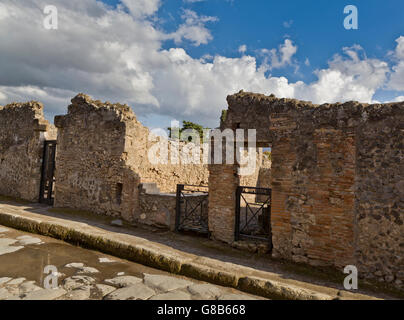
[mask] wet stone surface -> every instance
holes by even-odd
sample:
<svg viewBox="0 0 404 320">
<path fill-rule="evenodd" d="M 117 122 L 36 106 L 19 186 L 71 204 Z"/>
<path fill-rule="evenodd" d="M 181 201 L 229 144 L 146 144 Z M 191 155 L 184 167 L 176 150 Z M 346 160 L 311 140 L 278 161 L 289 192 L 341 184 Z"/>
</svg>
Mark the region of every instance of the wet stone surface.
<svg viewBox="0 0 404 320">
<path fill-rule="evenodd" d="M 226 288 L 178 276 L 97 252 L 73 246 L 54 239 L 30 234 L 4 227 L 0 225 L 0 300 L 145 300 L 238 300 L 261 299 L 230 288 Z M 50 266 L 55 267 L 52 271 L 45 273 L 45 269 Z M 47 283 L 50 287 L 46 288 Z"/>
</svg>

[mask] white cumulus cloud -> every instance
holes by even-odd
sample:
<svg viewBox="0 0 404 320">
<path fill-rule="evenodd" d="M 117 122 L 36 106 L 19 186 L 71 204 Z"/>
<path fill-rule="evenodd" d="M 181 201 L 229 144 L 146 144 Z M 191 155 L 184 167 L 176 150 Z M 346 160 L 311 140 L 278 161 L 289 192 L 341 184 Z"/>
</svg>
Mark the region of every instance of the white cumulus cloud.
<svg viewBox="0 0 404 320">
<path fill-rule="evenodd" d="M 207 44 L 213 38 L 209 29 L 204 25 L 209 22 L 215 22 L 219 20 L 215 17 L 207 16 L 200 16 L 194 11 L 186 9 L 182 17 L 184 23 L 180 25 L 177 31 L 167 37 L 174 39 L 175 43 L 179 44 L 185 39 L 191 41 L 196 46 L 203 44 Z"/>
<path fill-rule="evenodd" d="M 267 49 L 263 49 L 262 52 L 266 57 L 265 60 L 265 64 L 267 64 L 269 69 L 273 69 L 280 68 L 292 64 L 292 58 L 296 53 L 298 49 L 297 45 L 294 45 L 290 39 L 285 39 L 284 44 L 280 45 L 278 49 L 273 49 L 269 50 Z"/>
<path fill-rule="evenodd" d="M 388 86 L 390 89 L 400 91 L 404 91 L 404 36 L 400 36 L 397 40 L 396 39 L 397 45 L 394 55 L 395 60 L 396 59 L 397 63 L 393 68 L 393 72 L 389 81 Z"/>
<path fill-rule="evenodd" d="M 79 92 L 85 92 L 97 99 L 127 103 L 133 107 L 136 114 L 143 116 L 156 114 L 199 122 L 212 127 L 217 125 L 221 110 L 226 108 L 226 96 L 242 89 L 266 94 L 310 100 L 316 103 L 352 100 L 372 101 L 375 92 L 385 84 L 389 68 L 386 62 L 376 59 L 369 59 L 359 46 L 345 48 L 330 60 L 328 67 L 316 71 L 317 80 L 311 83 L 298 82 L 292 83 L 285 77 L 276 77 L 266 74 L 268 70 L 297 63 L 294 59 L 298 47 L 288 38 L 278 48 L 266 50 L 267 64 L 258 64 L 256 57 L 244 54 L 236 59 L 218 55 L 206 55 L 200 59 L 193 58 L 179 45 L 186 40 L 197 46 L 210 42 L 213 36 L 205 24 L 217 21 L 214 17 L 202 16 L 191 10 L 183 11 L 183 22 L 174 33 L 167 33 L 155 25 L 154 21 L 161 1 L 124 1 L 126 8 L 120 7 L 113 9 L 95 0 L 52 0 L 59 13 L 59 30 L 45 30 L 42 23 L 44 6 L 48 5 L 49 0 L 2 0 L 0 7 L 0 37 L 2 41 L 0 53 L 0 104 L 16 101 L 37 100 L 43 101 L 49 120 L 55 115 L 65 113 L 69 100 Z M 402 41 L 400 37 L 395 53 L 398 69 L 402 60 Z M 166 39 L 175 39 L 177 46 L 164 50 L 162 45 Z M 394 78 L 394 73 L 390 81 L 399 87 L 400 81 Z M 136 11 L 137 6 L 146 2 L 151 3 Z M 395 74 L 402 71 L 395 69 Z"/>
</svg>

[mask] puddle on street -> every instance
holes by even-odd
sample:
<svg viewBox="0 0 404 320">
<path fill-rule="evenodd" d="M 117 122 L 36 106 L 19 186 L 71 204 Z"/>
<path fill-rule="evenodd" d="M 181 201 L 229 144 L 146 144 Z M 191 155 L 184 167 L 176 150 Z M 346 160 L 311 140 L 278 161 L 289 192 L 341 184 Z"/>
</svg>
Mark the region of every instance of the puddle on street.
<svg viewBox="0 0 404 320">
<path fill-rule="evenodd" d="M 63 274 L 59 281 L 76 274 L 78 270 L 74 268 L 68 268 L 64 265 L 71 263 L 82 263 L 86 266 L 96 268 L 100 273 L 86 274 L 100 282 L 106 279 L 116 277 L 118 273 L 124 272 L 125 275 L 142 276 L 142 273 L 156 274 L 175 275 L 162 271 L 141 265 L 130 261 L 124 260 L 98 252 L 71 245 L 62 241 L 57 240 L 50 238 L 18 231 L 10 229 L 10 231 L 0 235 L 0 239 L 5 238 L 15 239 L 20 236 L 27 235 L 40 239 L 45 243 L 37 245 L 27 245 L 22 249 L 12 253 L 0 255 L 0 277 L 11 277 L 13 278 L 24 277 L 28 280 L 35 280 L 38 284 L 42 284 L 45 276 L 44 271 L 45 266 L 50 265 L 56 266 L 58 272 Z M 99 258 L 107 258 L 115 262 L 100 262 Z"/>
</svg>

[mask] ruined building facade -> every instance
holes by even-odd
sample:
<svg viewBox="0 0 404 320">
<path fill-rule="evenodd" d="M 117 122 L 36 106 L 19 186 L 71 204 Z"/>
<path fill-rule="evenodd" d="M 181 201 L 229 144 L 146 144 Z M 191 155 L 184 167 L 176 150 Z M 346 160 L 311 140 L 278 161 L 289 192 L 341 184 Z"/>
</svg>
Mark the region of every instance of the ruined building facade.
<svg viewBox="0 0 404 320">
<path fill-rule="evenodd" d="M 357 266 L 361 275 L 403 288 L 404 276 L 404 125 L 404 103 L 367 105 L 354 102 L 335 104 L 314 105 L 308 102 L 242 92 L 228 97 L 229 108 L 222 118 L 221 129 L 256 129 L 257 141 L 257 164 L 255 172 L 249 176 L 240 176 L 239 165 L 217 164 L 150 163 L 149 152 L 157 142 L 167 143 L 169 155 L 176 147 L 183 151 L 188 145 L 154 136 L 137 119 L 130 107 L 118 104 L 102 103 L 82 94 L 74 97 L 66 115 L 56 117 L 57 137 L 54 127 L 43 118 L 43 106 L 39 103 L 13 104 L 0 108 L 0 194 L 32 201 L 38 201 L 45 140 L 57 140 L 54 195 L 54 206 L 94 212 L 100 214 L 121 218 L 133 223 L 174 227 L 178 202 L 175 193 L 177 184 L 208 185 L 208 229 L 212 239 L 234 244 L 236 232 L 237 190 L 239 186 L 261 187 L 272 190 L 269 216 L 270 229 L 273 256 L 316 266 L 329 266 L 341 269 L 349 264 Z M 261 148 L 271 148 L 271 162 L 263 156 Z"/>
<path fill-rule="evenodd" d="M 403 287 L 404 277 L 404 103 L 379 104 L 369 105 L 352 102 L 334 104 L 314 105 L 308 102 L 241 92 L 228 97 L 229 109 L 221 125 L 222 129 L 228 128 L 257 129 L 257 146 L 270 146 L 272 150 L 271 186 L 272 190 L 271 217 L 273 252 L 274 256 L 318 266 L 332 266 L 340 268 L 349 265 L 358 266 L 361 275 Z M 225 165 L 210 165 L 209 191 L 210 220 L 215 238 L 228 242 L 232 242 L 234 231 L 235 191 L 240 182 L 237 173 L 237 166 Z"/>
<path fill-rule="evenodd" d="M 27 103 L 18 103 L 10 104 L 0 108 L 0 195 L 24 199 L 30 201 L 38 201 L 40 184 L 44 141 L 56 139 L 56 129 L 44 117 L 42 104 L 37 102 L 29 102 Z"/>
</svg>

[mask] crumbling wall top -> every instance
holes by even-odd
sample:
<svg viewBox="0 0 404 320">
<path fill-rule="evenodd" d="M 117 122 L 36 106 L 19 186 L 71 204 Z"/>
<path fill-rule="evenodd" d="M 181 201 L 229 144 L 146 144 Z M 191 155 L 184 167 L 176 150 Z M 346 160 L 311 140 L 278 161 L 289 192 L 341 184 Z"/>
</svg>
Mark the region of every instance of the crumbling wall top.
<svg viewBox="0 0 404 320">
<path fill-rule="evenodd" d="M 40 131 L 45 131 L 48 129 L 49 123 L 44 117 L 43 109 L 44 109 L 43 104 L 37 101 L 29 101 L 31 102 L 17 103 L 12 103 L 5 106 L 0 106 L 0 119 L 4 124 L 8 126 L 12 123 L 14 126 L 27 128 L 27 126 L 35 130 Z M 32 123 L 32 127 L 30 126 L 30 122 Z"/>
<path fill-rule="evenodd" d="M 334 123 L 337 121 L 352 125 L 356 125 L 360 122 L 380 120 L 390 116 L 398 115 L 402 116 L 404 113 L 404 102 L 400 102 L 381 104 L 370 104 L 353 101 L 342 103 L 327 103 L 319 105 L 308 101 L 303 101 L 295 99 L 279 98 L 272 94 L 268 96 L 261 94 L 240 91 L 239 93 L 226 97 L 229 107 L 226 113 L 226 119 L 222 122 L 222 126 L 229 127 L 234 127 L 234 122 L 249 122 L 256 121 L 260 117 L 263 119 L 275 114 L 289 114 L 301 119 L 305 119 L 323 124 L 327 122 Z"/>
<path fill-rule="evenodd" d="M 68 114 L 61 116 L 55 116 L 55 125 L 58 127 L 63 127 L 64 120 L 68 117 L 73 116 L 77 114 L 90 114 L 95 112 L 103 116 L 107 120 L 129 121 L 133 121 L 137 122 L 136 116 L 132 110 L 129 106 L 125 104 L 123 105 L 118 103 L 102 102 L 99 100 L 93 100 L 90 96 L 80 93 L 71 100 L 72 104 L 68 108 Z"/>
<path fill-rule="evenodd" d="M 44 108 L 42 103 L 37 101 L 30 101 L 28 102 L 20 103 L 16 102 L 2 106 L 0 106 L 0 111 L 5 113 L 22 112 L 32 111 L 35 115 L 35 116 L 39 118 L 43 117 L 43 108 Z"/>
</svg>

